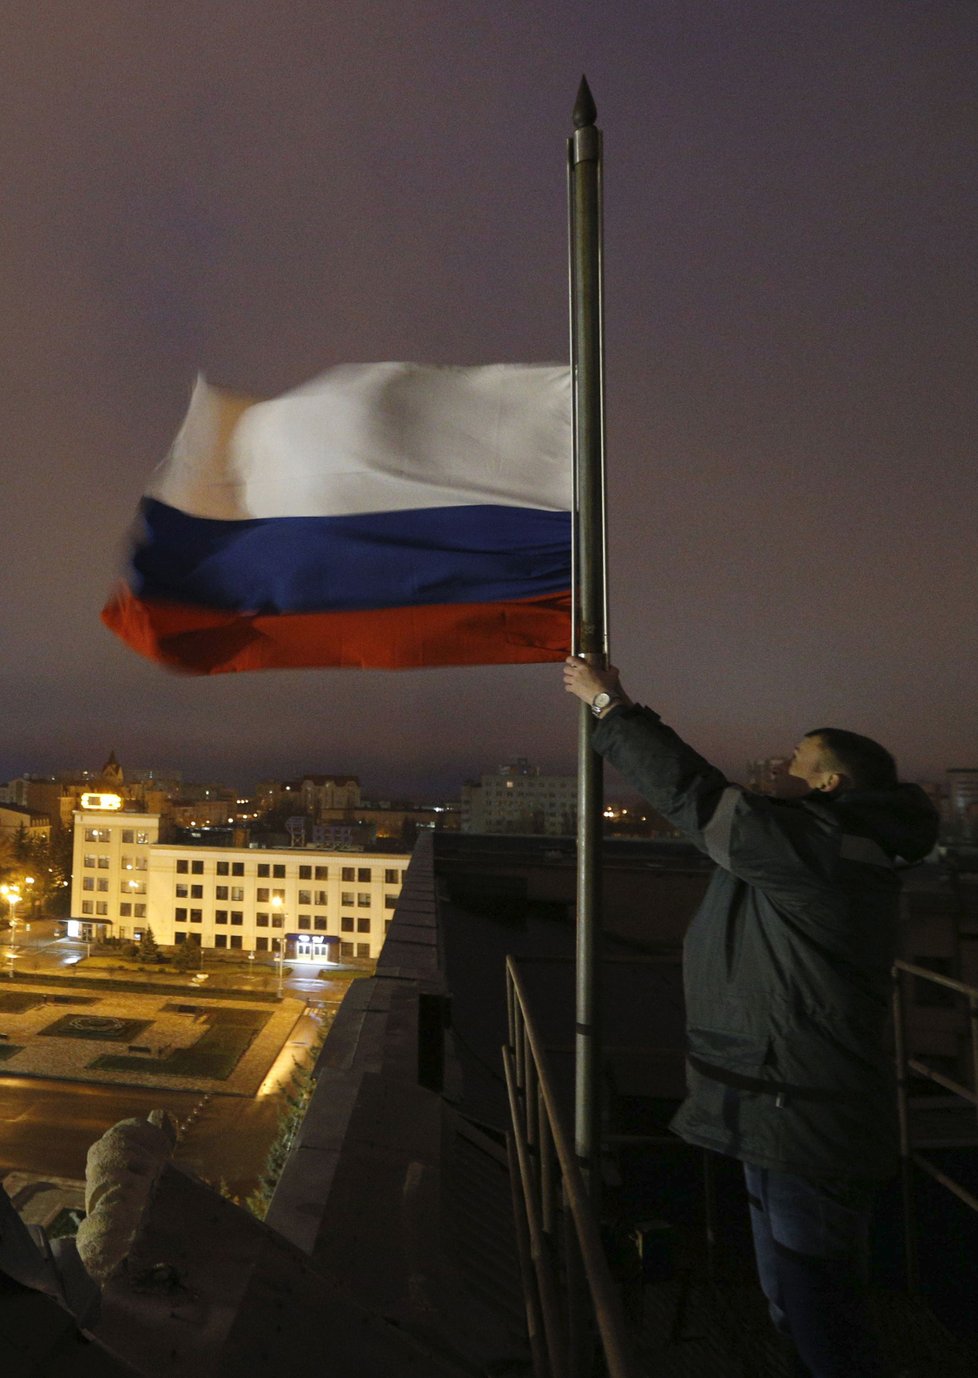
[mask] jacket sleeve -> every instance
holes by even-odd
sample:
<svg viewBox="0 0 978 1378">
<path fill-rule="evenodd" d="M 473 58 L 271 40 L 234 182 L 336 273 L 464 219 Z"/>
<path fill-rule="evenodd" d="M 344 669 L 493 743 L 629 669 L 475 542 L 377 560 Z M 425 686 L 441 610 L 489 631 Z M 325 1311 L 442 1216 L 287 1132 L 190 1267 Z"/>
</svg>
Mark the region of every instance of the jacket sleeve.
<svg viewBox="0 0 978 1378">
<path fill-rule="evenodd" d="M 729 782 L 724 774 L 698 754 L 649 709 L 636 707 L 616 712 L 599 723 L 592 739 L 594 746 L 648 802 L 720 866 L 750 884 L 792 900 L 826 885 L 838 854 L 837 828 Z"/>
<path fill-rule="evenodd" d="M 591 743 L 657 811 L 666 817 L 704 851 L 709 851 L 704 834 L 719 806 L 729 783 L 724 775 L 690 747 L 650 709 L 636 706 L 616 712 L 597 723 Z"/>
</svg>

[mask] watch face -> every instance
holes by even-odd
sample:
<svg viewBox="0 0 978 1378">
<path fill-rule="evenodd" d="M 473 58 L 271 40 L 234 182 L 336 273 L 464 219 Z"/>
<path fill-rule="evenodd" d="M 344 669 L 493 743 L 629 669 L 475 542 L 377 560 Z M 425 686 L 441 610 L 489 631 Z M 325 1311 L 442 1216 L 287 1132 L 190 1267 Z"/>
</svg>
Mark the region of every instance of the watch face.
<svg viewBox="0 0 978 1378">
<path fill-rule="evenodd" d="M 605 691 L 601 691 L 595 696 L 592 702 L 593 708 L 600 711 L 607 707 L 611 700 L 611 694 Z"/>
</svg>

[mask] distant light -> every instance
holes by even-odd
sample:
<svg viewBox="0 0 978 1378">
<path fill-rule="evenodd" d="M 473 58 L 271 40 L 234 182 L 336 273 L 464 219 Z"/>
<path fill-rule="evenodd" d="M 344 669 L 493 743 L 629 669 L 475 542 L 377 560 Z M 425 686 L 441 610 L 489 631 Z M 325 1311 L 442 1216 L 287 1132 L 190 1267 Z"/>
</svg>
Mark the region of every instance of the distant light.
<svg viewBox="0 0 978 1378">
<path fill-rule="evenodd" d="M 121 809 L 123 804 L 122 798 L 116 794 L 83 793 L 80 802 L 82 810 L 97 811 L 113 811 Z"/>
</svg>

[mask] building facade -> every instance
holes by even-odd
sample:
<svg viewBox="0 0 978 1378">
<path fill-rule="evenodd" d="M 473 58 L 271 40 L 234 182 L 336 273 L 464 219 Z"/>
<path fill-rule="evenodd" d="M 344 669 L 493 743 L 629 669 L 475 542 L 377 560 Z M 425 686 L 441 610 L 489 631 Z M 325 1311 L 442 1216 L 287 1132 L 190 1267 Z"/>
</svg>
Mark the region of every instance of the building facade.
<svg viewBox="0 0 978 1378">
<path fill-rule="evenodd" d="M 524 758 L 519 758 L 515 763 L 501 766 L 494 774 L 484 774 L 478 782 L 468 782 L 462 786 L 461 832 L 472 833 L 568 836 L 576 832 L 577 802 L 577 778 L 572 776 L 543 775 Z"/>
<path fill-rule="evenodd" d="M 949 828 L 952 839 L 968 842 L 978 842 L 978 768 L 958 767 L 947 770 Z"/>
<path fill-rule="evenodd" d="M 76 811 L 70 935 L 93 939 L 109 936 L 136 942 L 148 926 L 160 944 L 178 946 L 191 940 L 208 950 L 282 954 L 289 960 L 317 962 L 337 957 L 378 957 L 397 901 L 409 856 L 402 851 L 356 852 L 298 848 L 268 848 L 198 845 L 161 840 L 161 815 L 94 809 Z"/>
</svg>

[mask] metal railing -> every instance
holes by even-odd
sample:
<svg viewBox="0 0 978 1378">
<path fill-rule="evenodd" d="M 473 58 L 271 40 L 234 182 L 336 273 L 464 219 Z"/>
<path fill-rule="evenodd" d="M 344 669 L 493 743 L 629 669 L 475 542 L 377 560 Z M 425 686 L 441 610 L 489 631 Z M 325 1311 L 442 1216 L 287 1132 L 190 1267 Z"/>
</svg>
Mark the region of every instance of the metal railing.
<svg viewBox="0 0 978 1378">
<path fill-rule="evenodd" d="M 515 963 L 509 957 L 506 968 L 509 1043 L 502 1051 L 513 1129 L 508 1138 L 519 1256 L 526 1301 L 528 1331 L 536 1378 L 581 1378 L 592 1371 L 593 1346 L 600 1343 L 608 1378 L 636 1378 L 638 1370 L 630 1342 L 620 1297 L 606 1260 L 600 1230 L 570 1138 L 564 1128 L 545 1051 L 529 1011 L 526 993 Z"/>
<path fill-rule="evenodd" d="M 898 1109 L 904 1218 L 904 1241 L 907 1288 L 914 1295 L 920 1288 L 913 1182 L 913 1171 L 915 1167 L 946 1188 L 974 1212 L 978 1213 L 978 1198 L 916 1150 L 911 1142 L 908 1080 L 911 1073 L 937 1084 L 974 1107 L 978 1117 L 978 988 L 904 961 L 897 961 L 893 968 L 893 1016 L 897 1073 Z M 975 1089 L 967 1087 L 915 1057 L 908 1056 L 903 985 L 904 975 L 931 982 L 965 997 L 968 1002 L 972 1061 Z"/>
</svg>

